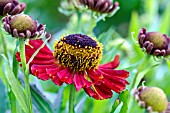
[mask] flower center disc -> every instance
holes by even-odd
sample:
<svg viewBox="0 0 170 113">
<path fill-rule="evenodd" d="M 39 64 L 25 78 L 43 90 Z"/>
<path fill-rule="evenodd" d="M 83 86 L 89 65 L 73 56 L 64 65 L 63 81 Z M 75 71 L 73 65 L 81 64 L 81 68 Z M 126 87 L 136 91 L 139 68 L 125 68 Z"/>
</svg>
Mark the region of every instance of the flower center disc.
<svg viewBox="0 0 170 113">
<path fill-rule="evenodd" d="M 146 40 L 147 40 L 151 41 L 154 45 L 154 48 L 159 49 L 167 49 L 168 47 L 168 43 L 166 38 L 164 38 L 166 37 L 161 34 L 157 32 L 149 32 L 151 33 L 147 33 L 146 36 Z"/>
<path fill-rule="evenodd" d="M 62 36 L 60 40 L 55 42 L 54 45 L 54 56 L 59 62 L 59 64 L 65 67 L 68 67 L 75 70 L 76 71 L 83 71 L 96 68 L 96 66 L 97 68 L 102 57 L 102 44 L 101 44 L 95 39 L 93 39 L 85 35 L 79 34 L 71 34 L 73 35 L 63 36 Z"/>
<path fill-rule="evenodd" d="M 12 29 L 16 29 L 20 32 L 26 32 L 24 31 L 28 30 L 32 32 L 36 30 L 36 25 L 33 19 L 30 17 L 24 14 L 19 14 L 21 15 L 18 15 L 13 18 L 12 17 L 11 23 L 11 27 Z"/>
</svg>

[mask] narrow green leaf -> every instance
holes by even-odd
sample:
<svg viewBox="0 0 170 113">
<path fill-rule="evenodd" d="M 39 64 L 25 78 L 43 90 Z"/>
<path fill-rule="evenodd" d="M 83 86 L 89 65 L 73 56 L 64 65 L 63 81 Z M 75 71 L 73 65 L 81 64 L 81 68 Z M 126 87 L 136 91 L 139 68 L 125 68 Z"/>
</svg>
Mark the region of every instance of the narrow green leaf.
<svg viewBox="0 0 170 113">
<path fill-rule="evenodd" d="M 62 86 L 58 92 L 57 96 L 53 104 L 52 103 L 52 107 L 56 113 L 60 113 L 62 102 L 63 91 L 63 87 Z"/>
<path fill-rule="evenodd" d="M 31 88 L 32 99 L 33 103 L 36 107 L 40 113 L 53 113 L 53 109 L 52 109 L 50 101 L 37 89 L 36 85 L 31 85 L 30 89 Z"/>
<path fill-rule="evenodd" d="M 170 69 L 170 61 L 167 57 L 166 61 L 169 69 Z"/>
<path fill-rule="evenodd" d="M 75 108 L 75 112 L 78 113 L 83 113 L 84 104 L 86 100 L 87 97 L 85 95 L 80 101 Z"/>
<path fill-rule="evenodd" d="M 146 0 L 148 1 L 144 1 L 144 5 L 145 9 L 144 7 L 145 11 L 149 17 L 149 20 L 147 21 L 152 21 L 156 18 L 155 17 L 157 14 L 159 7 L 158 9 L 159 1 L 155 0 L 157 1 L 153 0 Z M 151 24 L 152 26 L 152 23 Z"/>
<path fill-rule="evenodd" d="M 14 94 L 11 89 L 11 86 L 10 88 L 10 92 L 9 90 L 8 95 L 10 100 L 11 110 L 12 113 L 17 113 L 22 110 L 21 109 L 20 107 L 17 107 L 17 103 L 16 98 Z M 16 79 L 18 79 L 17 75 L 18 77 L 18 68 L 19 68 L 18 64 L 19 64 L 17 60 L 16 59 L 16 55 L 15 55 L 17 51 L 17 48 L 19 44 L 19 42 L 17 40 L 15 51 L 14 49 L 13 58 L 12 68 L 14 69 L 12 69 Z"/>
<path fill-rule="evenodd" d="M 53 80 L 49 80 L 45 82 L 44 81 L 40 81 L 42 87 L 44 91 L 50 92 L 51 93 L 55 93 L 59 91 L 60 88 L 61 90 L 61 87 L 57 87 L 52 81 Z"/>
<path fill-rule="evenodd" d="M 7 109 L 7 98 L 5 90 L 5 87 L 0 78 L 0 92 L 1 90 L 0 97 L 0 103 L 3 103 L 1 104 L 0 105 L 0 111 L 1 113 L 5 113 Z"/>
<path fill-rule="evenodd" d="M 5 86 L 6 88 L 8 85 L 4 72 L 4 71 L 2 67 L 3 67 L 3 63 L 0 59 L 1 63 L 0 61 L 0 78 Z"/>
<path fill-rule="evenodd" d="M 4 63 L 4 68 L 7 81 L 9 84 L 16 98 L 20 105 L 20 106 L 24 111 L 24 112 L 28 113 L 29 112 L 29 108 L 26 103 L 27 101 L 28 100 L 24 97 L 26 97 L 23 91 L 23 87 L 22 86 L 19 82 L 15 77 L 14 73 L 12 71 L 8 61 L 3 54 L 2 56 L 1 54 L 0 58 L 1 62 L 3 59 Z"/>
<path fill-rule="evenodd" d="M 114 113 L 117 108 L 120 104 L 120 99 L 118 99 L 120 98 L 116 99 L 112 107 L 112 109 L 110 113 Z"/>
<path fill-rule="evenodd" d="M 161 22 L 159 31 L 166 34 L 170 33 L 170 26 L 169 28 L 170 22 L 170 11 L 169 13 L 170 9 L 170 0 L 167 4 L 167 5 L 162 17 L 162 21 Z"/>
<path fill-rule="evenodd" d="M 17 113 L 16 99 L 14 94 L 11 89 L 11 88 L 10 86 L 10 91 L 8 93 L 9 98 L 10 102 L 11 112 L 13 113 Z"/>
<path fill-rule="evenodd" d="M 137 87 L 139 84 L 141 80 L 144 76 L 145 75 L 151 70 L 155 67 L 159 65 L 160 64 L 154 64 L 156 65 L 152 65 L 152 66 L 148 68 L 143 70 L 143 71 L 140 72 L 136 75 L 137 77 L 134 88 L 138 88 Z"/>
<path fill-rule="evenodd" d="M 123 44 L 124 43 L 121 43 L 119 44 L 113 48 L 103 56 L 101 63 L 102 64 L 113 60 L 115 56 L 117 50 L 119 50 Z"/>
<path fill-rule="evenodd" d="M 130 22 L 128 35 L 131 36 L 131 32 L 135 32 L 134 37 L 137 42 L 137 40 L 138 32 L 140 28 L 140 24 L 138 14 L 136 11 L 133 11 L 131 15 L 131 19 Z"/>
<path fill-rule="evenodd" d="M 13 69 L 13 72 L 16 78 L 17 78 L 18 72 L 18 68 L 19 68 L 18 64 L 19 64 L 17 60 L 16 59 L 17 48 L 19 45 L 19 41 L 17 41 L 15 51 L 14 49 L 13 57 L 13 61 L 12 65 Z"/>
<path fill-rule="evenodd" d="M 120 113 L 127 113 L 128 109 L 128 103 L 129 91 L 127 90 L 123 91 L 119 96 L 120 99 L 123 103 L 123 105 L 120 111 Z"/>
<path fill-rule="evenodd" d="M 138 34 L 140 27 L 139 15 L 138 14 L 136 11 L 133 11 L 131 15 L 131 18 L 129 28 L 128 37 L 129 35 L 129 40 L 131 41 L 132 47 L 133 48 L 135 53 L 138 54 L 135 59 L 137 61 L 143 57 L 143 52 L 142 52 L 140 47 L 138 45 Z M 133 32 L 133 36 L 132 34 Z"/>
</svg>

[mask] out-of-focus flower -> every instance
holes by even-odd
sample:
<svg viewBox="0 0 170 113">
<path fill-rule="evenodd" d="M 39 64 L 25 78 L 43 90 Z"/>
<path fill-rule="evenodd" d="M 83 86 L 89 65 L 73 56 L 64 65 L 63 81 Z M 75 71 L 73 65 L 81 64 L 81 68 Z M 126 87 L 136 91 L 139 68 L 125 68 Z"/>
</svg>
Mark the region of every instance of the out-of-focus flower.
<svg viewBox="0 0 170 113">
<path fill-rule="evenodd" d="M 170 103 L 169 101 L 167 109 L 165 113 L 170 113 Z"/>
<path fill-rule="evenodd" d="M 139 105 L 142 107 L 146 108 L 149 112 L 165 112 L 167 109 L 168 105 L 168 101 L 166 96 L 162 89 L 161 89 L 157 87 L 146 87 L 142 86 L 140 87 L 135 91 L 134 95 L 137 101 L 139 101 Z"/>
<path fill-rule="evenodd" d="M 112 3 L 111 0 L 79 0 L 80 3 L 86 6 L 90 9 L 97 12 L 102 13 L 109 13 L 113 11 L 114 11 L 115 8 L 119 6 L 119 3 L 118 2 Z"/>
<path fill-rule="evenodd" d="M 35 76 L 36 76 L 40 79 L 45 80 L 52 79 L 54 83 L 60 86 L 64 83 L 69 84 L 74 84 L 76 88 L 77 92 L 78 91 L 82 88 L 84 88 L 85 92 L 90 96 L 96 99 L 106 99 L 112 97 L 112 90 L 113 90 L 118 93 L 125 89 L 125 88 L 128 83 L 126 80 L 130 73 L 124 70 L 115 70 L 115 69 L 119 64 L 119 56 L 117 55 L 113 61 L 106 64 L 99 65 L 99 63 L 102 57 L 102 44 L 100 43 L 95 39 L 93 39 L 85 35 L 79 34 L 70 34 L 72 35 L 65 36 L 61 36 L 60 40 L 55 42 L 54 45 L 54 52 L 53 52 L 46 46 L 44 46 L 34 58 L 30 65 L 29 65 L 31 73 Z M 34 52 L 43 44 L 43 40 L 30 40 L 28 45 L 26 45 L 26 60 L 28 63 L 28 61 Z M 16 55 L 16 57 L 19 62 L 21 61 L 19 51 Z"/>
<path fill-rule="evenodd" d="M 44 25 L 40 24 L 38 26 L 38 21 L 34 21 L 30 16 L 23 14 L 17 14 L 19 15 L 11 16 L 10 15 L 5 17 L 4 17 L 2 21 L 3 21 L 4 29 L 14 37 L 19 38 L 17 37 L 22 38 L 27 39 L 25 38 L 35 39 L 40 38 L 40 36 L 44 33 L 45 27 Z"/>
<path fill-rule="evenodd" d="M 23 3 L 19 4 L 18 1 L 19 0 L 0 0 L 0 16 L 5 16 L 6 14 L 15 15 L 20 13 L 23 12 L 26 7 L 25 3 Z"/>
<path fill-rule="evenodd" d="M 168 46 L 170 39 L 164 34 L 162 34 L 158 32 L 146 32 L 146 30 L 147 29 L 143 28 L 139 31 L 138 40 L 140 47 L 145 49 L 147 53 L 152 55 L 159 56 L 166 56 L 170 55 L 170 48 Z"/>
</svg>

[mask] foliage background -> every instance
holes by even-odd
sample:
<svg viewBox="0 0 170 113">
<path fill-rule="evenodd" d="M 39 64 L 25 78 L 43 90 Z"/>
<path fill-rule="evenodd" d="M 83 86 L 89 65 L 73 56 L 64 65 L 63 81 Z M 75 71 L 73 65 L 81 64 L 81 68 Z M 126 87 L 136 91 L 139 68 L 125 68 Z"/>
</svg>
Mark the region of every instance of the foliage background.
<svg viewBox="0 0 170 113">
<path fill-rule="evenodd" d="M 127 109 L 124 111 L 120 111 L 121 107 L 126 105 L 128 103 L 128 112 L 133 113 L 142 113 L 144 110 L 137 106 L 137 102 L 133 101 L 132 97 L 131 90 L 132 83 L 134 79 L 137 75 L 142 77 L 145 81 L 145 85 L 150 86 L 156 86 L 162 88 L 170 101 L 170 84 L 169 86 L 170 78 L 170 63 L 169 59 L 165 60 L 162 59 L 156 62 L 153 57 L 147 57 L 147 60 L 145 59 L 146 55 L 132 40 L 131 32 L 135 32 L 134 39 L 137 40 L 137 34 L 140 28 L 144 27 L 147 28 L 147 31 L 158 31 L 164 34 L 164 33 L 170 36 L 170 1 L 168 0 L 117 0 L 120 4 L 120 10 L 112 17 L 98 23 L 97 24 L 92 32 L 87 35 L 96 36 L 103 43 L 104 47 L 104 53 L 102 63 L 106 62 L 111 61 L 116 54 L 120 54 L 121 58 L 121 63 L 119 67 L 130 71 L 130 76 L 127 80 L 131 83 L 127 88 L 130 92 L 129 96 L 132 100 L 130 103 L 123 100 L 128 100 L 126 96 L 122 96 L 122 105 L 119 105 L 115 112 L 120 112 L 125 113 Z M 50 44 L 52 44 L 55 39 L 58 39 L 61 34 L 75 33 L 77 31 L 72 31 L 76 22 L 76 17 L 74 13 L 72 16 L 67 16 L 59 12 L 58 9 L 62 0 L 20 0 L 20 2 L 24 1 L 27 5 L 26 14 L 30 15 L 41 23 L 46 24 L 46 29 L 48 32 L 53 34 L 53 39 Z M 34 105 L 34 111 L 37 112 L 43 113 L 44 111 L 64 113 L 68 111 L 68 102 L 69 86 L 65 86 L 59 87 L 55 85 L 50 81 L 41 81 L 30 75 L 31 79 L 30 82 L 32 85 L 32 97 Z M 81 91 L 76 94 L 77 99 L 75 109 L 77 113 L 108 113 L 115 110 L 113 106 L 115 100 L 119 95 L 115 93 L 113 97 L 108 100 L 98 101 L 94 100 L 86 95 L 82 89 Z M 7 82 L 5 78 L 4 70 L 0 69 L 0 113 L 4 113 L 9 111 L 9 101 L 7 88 L 4 86 L 7 86 Z M 7 35 L 5 35 L 7 42 L 7 46 L 10 55 L 14 51 L 15 43 L 16 42 Z M 86 19 L 82 18 L 81 28 L 88 29 L 86 25 Z M 160 64 L 154 68 L 152 66 L 156 64 Z M 0 49 L 0 53 L 4 53 L 2 49 Z M 2 44 L 0 44 L 0 48 L 2 48 Z M 23 73 L 20 73 L 21 78 Z M 36 84 L 36 89 L 33 84 Z M 38 88 L 40 92 L 36 90 Z M 1 61 L 0 65 L 2 65 Z"/>
</svg>

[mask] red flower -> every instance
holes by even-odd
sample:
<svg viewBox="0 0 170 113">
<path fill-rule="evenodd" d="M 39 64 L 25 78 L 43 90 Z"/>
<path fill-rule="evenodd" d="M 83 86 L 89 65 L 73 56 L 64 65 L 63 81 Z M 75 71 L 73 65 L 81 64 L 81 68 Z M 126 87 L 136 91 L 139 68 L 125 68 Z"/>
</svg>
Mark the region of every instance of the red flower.
<svg viewBox="0 0 170 113">
<path fill-rule="evenodd" d="M 128 72 L 124 70 L 114 70 L 119 64 L 119 56 L 117 55 L 113 61 L 106 64 L 99 65 L 100 59 L 101 61 L 102 49 L 101 44 L 96 40 L 89 37 L 85 35 L 77 34 L 72 34 L 74 35 L 64 36 L 60 39 L 60 41 L 55 42 L 54 47 L 54 53 L 45 45 L 34 58 L 30 65 L 29 64 L 31 74 L 32 74 L 42 80 L 47 80 L 51 78 L 54 83 L 59 86 L 63 84 L 63 83 L 70 84 L 74 84 L 76 88 L 77 92 L 78 91 L 82 88 L 84 88 L 85 92 L 91 97 L 95 98 L 96 99 L 106 99 L 112 97 L 112 90 L 113 90 L 118 93 L 125 89 L 125 88 L 128 83 L 125 79 L 129 76 L 129 72 Z M 28 63 L 28 61 L 34 52 L 43 44 L 43 40 L 30 40 L 28 45 L 26 45 L 26 60 Z M 17 60 L 21 63 L 20 55 L 19 51 L 16 55 Z"/>
</svg>

